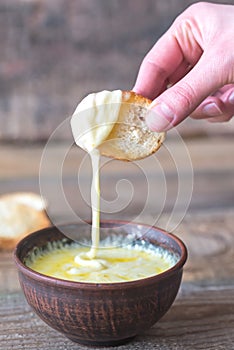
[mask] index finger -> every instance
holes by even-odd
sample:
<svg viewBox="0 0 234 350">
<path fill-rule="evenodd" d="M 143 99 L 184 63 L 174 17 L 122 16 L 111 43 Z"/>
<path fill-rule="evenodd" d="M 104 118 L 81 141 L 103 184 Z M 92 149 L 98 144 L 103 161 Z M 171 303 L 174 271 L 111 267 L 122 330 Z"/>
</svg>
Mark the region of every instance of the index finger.
<svg viewBox="0 0 234 350">
<path fill-rule="evenodd" d="M 166 88 L 167 83 L 169 83 L 168 79 L 179 67 L 182 63 L 184 59 L 183 53 L 175 36 L 171 35 L 170 30 L 161 37 L 147 54 L 143 60 L 139 70 L 135 85 L 133 91 L 151 99 L 153 99 L 158 96 L 160 92 Z"/>
</svg>

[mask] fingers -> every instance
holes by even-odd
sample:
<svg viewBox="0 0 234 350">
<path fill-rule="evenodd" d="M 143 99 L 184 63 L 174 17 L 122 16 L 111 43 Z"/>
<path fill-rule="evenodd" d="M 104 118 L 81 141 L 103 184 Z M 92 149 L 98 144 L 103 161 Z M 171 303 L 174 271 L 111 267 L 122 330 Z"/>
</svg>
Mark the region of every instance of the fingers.
<svg viewBox="0 0 234 350">
<path fill-rule="evenodd" d="M 177 18 L 168 30 L 156 43 L 144 58 L 140 67 L 133 91 L 151 99 L 155 98 L 166 89 L 169 84 L 173 84 L 186 75 L 190 68 L 196 64 L 200 58 L 203 52 L 195 33 L 200 32 L 197 23 L 193 21 L 193 30 L 191 27 L 191 21 L 192 21 L 190 12 L 187 10 Z"/>
<path fill-rule="evenodd" d="M 185 60 L 183 60 L 183 61 L 173 73 L 169 76 L 168 81 L 169 85 L 174 85 L 176 83 L 186 75 L 191 69 L 192 68 L 190 64 Z"/>
<path fill-rule="evenodd" d="M 179 68 L 183 61 L 183 55 L 177 41 L 174 36 L 167 32 L 158 41 L 145 57 L 141 65 L 136 81 L 133 91 L 151 99 L 153 99 L 161 93 L 166 87 L 169 82 L 168 79 Z"/>
<path fill-rule="evenodd" d="M 141 65 L 135 85 L 134 91 L 153 100 L 149 113 L 146 118 L 146 122 L 151 130 L 160 132 L 168 130 L 178 124 L 190 115 L 195 119 L 209 118 L 210 122 L 229 120 L 233 115 L 234 86 L 225 87 L 225 91 L 219 88 L 226 84 L 234 82 L 233 55 L 229 55 L 231 38 L 233 33 L 233 8 L 225 6 L 202 3 L 198 3 L 191 6 L 177 18 L 167 32 L 163 35 L 146 56 Z M 213 91 L 219 91 L 215 96 Z M 211 15 L 206 17 L 209 10 Z"/>
<path fill-rule="evenodd" d="M 204 119 L 209 118 L 208 120 L 211 122 L 222 122 L 230 120 L 234 115 L 234 84 L 229 84 L 220 89 L 212 96 L 210 96 L 203 101 L 198 107 L 190 116 L 194 119 Z"/>
<path fill-rule="evenodd" d="M 176 20 L 169 30 L 163 35 L 145 57 L 141 65 L 133 91 L 151 99 L 156 99 L 152 105 L 151 113 L 148 116 L 146 121 L 151 129 L 157 131 L 161 131 L 166 130 L 177 124 L 181 121 L 195 108 L 199 105 L 203 98 L 207 96 L 201 89 L 196 90 L 197 86 L 200 87 L 201 82 L 197 81 L 197 69 L 188 77 L 188 73 L 193 65 L 197 63 L 202 54 L 201 48 L 193 36 L 190 26 L 189 21 L 184 21 Z M 166 91 L 167 86 L 177 84 Z M 194 80 L 193 86 L 189 83 L 193 80 L 193 76 L 196 76 Z M 210 94 L 214 86 L 208 90 Z M 182 39 L 178 40 L 178 35 Z M 191 35 L 187 35 L 189 31 Z"/>
<path fill-rule="evenodd" d="M 222 74 L 217 74 L 215 67 L 217 67 L 217 61 L 211 53 L 209 54 L 203 54 L 201 58 L 189 73 L 173 86 L 169 89 L 165 91 L 157 98 L 152 102 L 151 111 L 147 117 L 146 121 L 150 129 L 154 131 L 165 131 L 177 125 L 194 111 L 201 103 L 204 99 L 218 89 L 221 84 L 221 81 L 226 79 L 220 75 Z M 214 104 L 206 107 L 207 113 L 211 113 L 211 108 L 215 109 L 216 105 Z M 217 106 L 217 111 L 213 111 L 213 117 L 217 113 L 221 113 L 218 109 L 218 107 L 222 107 L 221 102 Z M 208 107 L 210 107 L 210 111 L 208 111 Z"/>
</svg>

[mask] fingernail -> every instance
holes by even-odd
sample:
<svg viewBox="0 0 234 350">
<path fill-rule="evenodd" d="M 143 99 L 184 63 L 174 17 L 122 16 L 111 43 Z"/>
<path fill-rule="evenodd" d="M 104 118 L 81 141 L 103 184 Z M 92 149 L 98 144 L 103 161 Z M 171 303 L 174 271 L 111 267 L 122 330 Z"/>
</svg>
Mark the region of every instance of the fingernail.
<svg viewBox="0 0 234 350">
<path fill-rule="evenodd" d="M 203 107 L 203 113 L 204 113 L 209 116 L 217 116 L 222 115 L 222 111 L 220 109 L 217 105 L 216 103 L 212 102 L 211 102 L 207 104 Z"/>
<path fill-rule="evenodd" d="M 230 104 L 234 104 L 234 90 L 229 96 L 228 100 Z"/>
<path fill-rule="evenodd" d="M 172 123 L 175 118 L 175 115 L 173 111 L 164 103 L 160 103 L 156 104 L 152 103 L 150 107 L 150 110 L 146 117 L 146 122 L 149 128 L 154 131 L 160 132 L 165 131 L 171 128 L 172 127 Z"/>
</svg>

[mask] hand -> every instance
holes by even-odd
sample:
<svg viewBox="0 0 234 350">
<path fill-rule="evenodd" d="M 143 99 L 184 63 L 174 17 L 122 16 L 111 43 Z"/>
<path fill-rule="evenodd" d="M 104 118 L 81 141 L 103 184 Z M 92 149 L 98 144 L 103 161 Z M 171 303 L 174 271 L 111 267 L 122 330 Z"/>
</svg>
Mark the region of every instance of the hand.
<svg viewBox="0 0 234 350">
<path fill-rule="evenodd" d="M 152 112 L 147 117 L 146 123 L 154 131 L 168 130 L 189 116 L 198 119 L 208 118 L 211 122 L 220 122 L 230 120 L 234 114 L 234 52 L 233 48 L 234 38 L 234 6 L 205 3 L 196 3 L 183 12 L 175 21 L 166 33 L 162 36 L 145 57 L 141 65 L 135 85 L 134 91 L 153 100 L 151 107 Z"/>
</svg>

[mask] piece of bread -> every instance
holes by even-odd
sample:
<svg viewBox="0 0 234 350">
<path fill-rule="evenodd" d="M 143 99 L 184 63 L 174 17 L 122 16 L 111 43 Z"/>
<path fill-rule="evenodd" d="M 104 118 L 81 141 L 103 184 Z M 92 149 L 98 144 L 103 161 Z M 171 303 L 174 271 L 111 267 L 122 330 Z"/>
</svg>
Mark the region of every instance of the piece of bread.
<svg viewBox="0 0 234 350">
<path fill-rule="evenodd" d="M 147 126 L 145 122 L 145 116 L 152 101 L 131 91 L 122 91 L 122 103 L 120 109 L 118 120 L 108 137 L 98 148 L 101 154 L 105 156 L 121 160 L 125 160 L 132 161 L 144 158 L 156 152 L 160 147 L 165 138 L 165 133 L 152 132 Z"/>
<path fill-rule="evenodd" d="M 23 192 L 21 193 L 13 193 L 0 196 L 0 250 L 9 250 L 14 248 L 17 242 L 30 233 L 43 228 L 47 227 L 51 225 L 50 221 L 45 211 L 47 205 L 43 199 L 39 195 L 34 193 Z"/>
</svg>

